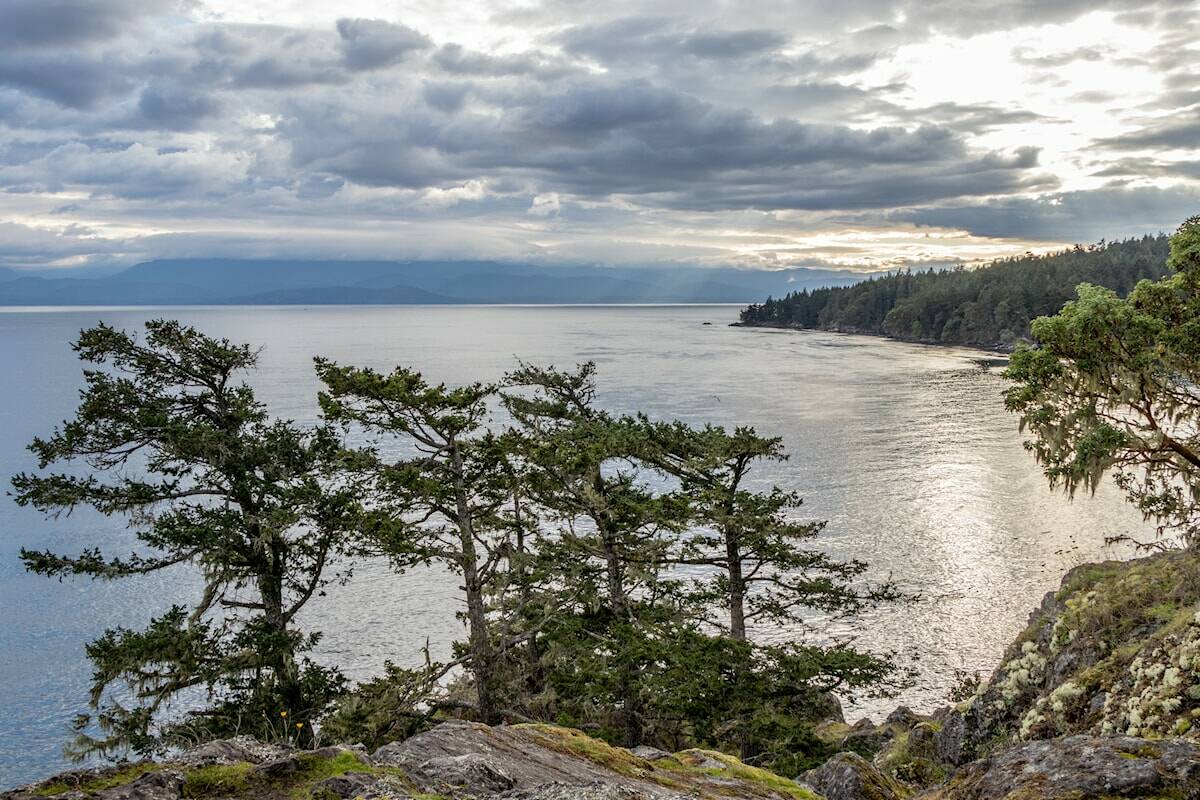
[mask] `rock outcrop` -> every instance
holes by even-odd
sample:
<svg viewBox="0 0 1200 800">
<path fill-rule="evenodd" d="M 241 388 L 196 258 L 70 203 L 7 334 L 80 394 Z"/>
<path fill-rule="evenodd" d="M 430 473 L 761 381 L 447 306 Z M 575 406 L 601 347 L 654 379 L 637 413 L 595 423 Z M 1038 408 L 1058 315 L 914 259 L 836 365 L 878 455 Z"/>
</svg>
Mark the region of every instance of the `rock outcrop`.
<svg viewBox="0 0 1200 800">
<path fill-rule="evenodd" d="M 827 800 L 900 800 L 909 796 L 910 790 L 894 779 L 882 773 L 860 755 L 846 751 L 835 756 L 820 767 L 806 772 L 796 780 L 809 787 Z"/>
<path fill-rule="evenodd" d="M 1180 740 L 1154 741 L 1128 737 L 1069 736 L 1059 739 L 1024 743 L 959 769 L 945 784 L 919 796 L 920 800 L 1092 800 L 1114 798 L 1176 798 L 1183 800 L 1200 797 L 1200 749 L 1193 743 Z"/>
<path fill-rule="evenodd" d="M 356 747 L 331 747 L 301 752 L 245 740 L 213 741 L 163 764 L 144 763 L 105 770 L 76 771 L 0 795 L 0 800 L 31 800 L 50 797 L 65 800 L 229 800 L 236 798 L 271 800 L 354 798 L 526 798 L 530 800 L 683 800 L 687 798 L 747 798 L 751 800 L 820 800 L 818 795 L 794 782 L 745 764 L 726 754 L 693 749 L 676 754 L 650 753 L 647 759 L 572 730 L 548 725 L 487 726 L 463 721 L 449 721 L 427 732 L 381 748 L 371 755 Z"/>
<path fill-rule="evenodd" d="M 966 702 L 945 719 L 938 749 L 951 761 L 961 763 L 1015 742 L 1040 740 L 1074 734 L 1173 737 L 1200 740 L 1200 640 L 1200 560 L 1190 553 L 1172 552 L 1133 561 L 1088 564 L 1069 571 L 1058 591 L 1047 595 L 989 680 Z"/>
</svg>

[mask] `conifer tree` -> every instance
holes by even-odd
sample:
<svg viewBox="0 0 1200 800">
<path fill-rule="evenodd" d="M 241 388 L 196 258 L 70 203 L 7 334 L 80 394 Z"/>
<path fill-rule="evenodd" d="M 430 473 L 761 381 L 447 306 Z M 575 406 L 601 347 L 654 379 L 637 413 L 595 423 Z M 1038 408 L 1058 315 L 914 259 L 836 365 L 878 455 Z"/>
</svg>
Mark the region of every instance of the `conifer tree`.
<svg viewBox="0 0 1200 800">
<path fill-rule="evenodd" d="M 342 687 L 341 676 L 300 658 L 319 638 L 296 627 L 297 613 L 332 579 L 331 564 L 345 546 L 357 512 L 353 489 L 335 478 L 341 447 L 328 428 L 306 430 L 288 421 L 273 420 L 240 375 L 255 366 L 258 354 L 247 346 L 214 339 L 175 321 L 146 322 L 144 340 L 103 324 L 82 332 L 73 349 L 90 364 L 76 417 L 29 447 L 39 457 L 39 473 L 21 473 L 13 479 L 16 501 L 55 517 L 82 505 L 128 520 L 145 550 L 125 557 L 106 555 L 93 546 L 73 556 L 23 549 L 21 556 L 29 570 L 48 576 L 82 575 L 104 580 L 143 575 L 186 564 L 199 570 L 204 588 L 190 609 L 177 605 L 153 620 L 145 630 L 111 629 L 86 649 L 95 669 L 91 697 L 102 737 L 88 735 L 89 716 L 81 717 L 78 751 L 156 750 L 171 733 L 188 727 L 190 736 L 217 735 L 237 730 L 277 739 L 285 723 L 291 740 L 310 741 L 312 724 Z M 164 729 L 155 714 L 176 695 L 197 686 L 206 689 L 216 705 Z M 75 467 L 67 472 L 45 473 L 52 463 Z"/>
<path fill-rule="evenodd" d="M 564 663 L 584 681 L 610 673 L 622 723 L 621 741 L 630 746 L 642 742 L 645 698 L 638 675 L 652 655 L 647 626 L 671 614 L 678 595 L 678 583 L 664 579 L 662 571 L 679 530 L 686 524 L 685 506 L 678 494 L 652 491 L 641 479 L 636 457 L 644 431 L 634 418 L 613 416 L 595 407 L 594 364 L 586 363 L 573 372 L 524 365 L 507 376 L 504 403 L 517 425 L 514 433 L 528 471 L 531 494 L 556 530 L 556 536 L 542 541 L 545 558 L 560 570 L 551 580 L 560 588 L 559 611 L 575 610 L 558 629 L 560 642 L 570 639 L 602 641 L 606 655 L 589 668 L 581 655 Z M 599 688 L 599 682 L 587 687 L 577 684 L 574 691 L 582 696 Z"/>
<path fill-rule="evenodd" d="M 1171 238 L 1169 264 L 1175 273 L 1161 281 L 1141 281 L 1125 299 L 1109 289 L 1087 284 L 1078 286 L 1078 299 L 1066 304 L 1058 315 L 1036 319 L 1032 330 L 1040 347 L 1017 350 L 1005 375 L 1017 383 L 1006 394 L 1007 408 L 1020 414 L 1022 428 L 1034 436 L 1026 445 L 1042 465 L 1051 484 L 1073 494 L 1081 487 L 1094 492 L 1105 474 L 1111 474 L 1146 518 L 1157 522 L 1161 533 L 1176 533 L 1193 547 L 1200 547 L 1200 335 L 1200 216 L 1187 220 Z"/>
<path fill-rule="evenodd" d="M 400 570 L 419 563 L 444 564 L 462 579 L 468 634 L 466 662 L 474 681 L 477 716 L 490 725 L 503 720 L 495 687 L 499 643 L 487 614 L 488 589 L 499 580 L 509 550 L 510 528 L 502 513 L 510 497 L 510 473 L 500 441 L 486 431 L 495 386 L 479 383 L 453 388 L 428 383 L 418 372 L 401 367 L 385 375 L 368 368 L 346 367 L 318 358 L 317 371 L 325 386 L 318 399 L 328 420 L 355 426 L 397 442 L 405 455 L 389 461 L 376 446 L 361 449 L 356 460 L 359 474 L 369 475 L 376 497 L 369 511 L 366 533 L 371 545 L 388 556 Z"/>
</svg>

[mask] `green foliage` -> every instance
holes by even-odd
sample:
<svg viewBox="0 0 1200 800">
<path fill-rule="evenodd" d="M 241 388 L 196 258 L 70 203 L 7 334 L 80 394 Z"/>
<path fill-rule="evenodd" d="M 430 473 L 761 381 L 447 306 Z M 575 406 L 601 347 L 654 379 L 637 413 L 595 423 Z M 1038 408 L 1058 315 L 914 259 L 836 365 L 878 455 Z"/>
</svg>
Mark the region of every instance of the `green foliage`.
<svg viewBox="0 0 1200 800">
<path fill-rule="evenodd" d="M 373 501 L 366 516 L 364 546 L 388 556 L 401 571 L 412 564 L 438 562 L 462 577 L 469 639 L 466 661 L 473 674 L 476 693 L 476 711 L 482 720 L 493 725 L 501 720 L 495 692 L 497 642 L 486 613 L 485 592 L 495 581 L 507 548 L 509 528 L 502 514 L 511 474 L 505 451 L 485 428 L 496 387 L 479 383 L 457 388 L 428 384 L 418 372 L 400 367 L 385 375 L 369 369 L 342 366 L 317 358 L 316 369 L 326 388 L 318 395 L 322 410 L 329 421 L 359 428 L 372 435 L 389 437 L 410 455 L 395 461 L 385 460 L 374 445 L 358 451 L 353 458 L 356 473 L 373 491 Z"/>
<path fill-rule="evenodd" d="M 235 373 L 254 366 L 254 353 L 173 323 L 153 322 L 145 344 L 104 326 L 81 336 L 80 355 L 109 369 L 90 370 L 79 415 L 52 438 L 32 445 L 43 463 L 81 460 L 93 473 L 16 477 L 17 500 L 54 514 L 82 504 L 131 517 L 148 552 L 118 560 L 89 549 L 76 556 L 25 552 L 30 570 L 113 579 L 187 563 L 200 569 L 206 588 L 193 608 L 173 607 L 140 630 L 112 629 L 87 648 L 96 670 L 92 698 L 95 714 L 79 720 L 84 749 L 149 751 L 234 733 L 304 745 L 317 721 L 324 739 L 363 741 L 372 747 L 415 734 L 452 710 L 487 722 L 538 720 L 577 724 L 614 743 L 738 751 L 748 763 L 800 771 L 828 752 L 811 728 L 834 692 L 879 691 L 894 678 L 891 661 L 836 642 L 819 646 L 803 641 L 809 614 L 847 616 L 897 596 L 892 586 L 862 586 L 864 563 L 835 561 L 814 545 L 824 523 L 796 520 L 800 497 L 781 488 L 753 491 L 746 479 L 760 462 L 785 458 L 779 439 L 760 437 L 751 429 L 696 428 L 598 409 L 592 363 L 567 371 L 522 364 L 501 383 L 446 387 L 401 366 L 388 373 L 316 360 L 324 424 L 308 429 L 272 420 Z M 295 614 L 332 578 L 327 564 L 337 555 L 385 555 L 399 574 L 416 565 L 441 563 L 461 579 L 466 635 L 449 662 L 410 671 L 386 664 L 385 673 L 346 696 L 341 675 L 304 659 L 319 638 L 294 626 Z M 208 707 L 167 722 L 157 712 L 181 689 L 206 689 Z M 220 771 L 194 777 L 192 792 L 251 791 L 250 776 Z M 769 646 L 753 640 L 755 626 L 788 625 L 796 643 Z M 367 442 L 353 451 L 343 448 L 332 426 L 353 430 Z M 86 738 L 98 723 L 105 739 Z M 461 665 L 452 687 L 442 681 Z"/>
<path fill-rule="evenodd" d="M 95 718 L 80 718 L 77 752 L 153 752 L 163 743 L 155 712 L 180 692 L 196 686 L 232 705 L 262 711 L 262 717 L 241 719 L 240 732 L 268 734 L 264 726 L 283 708 L 299 723 L 317 718 L 340 687 L 340 678 L 299 663 L 296 655 L 312 647 L 318 636 L 297 631 L 292 622 L 311 596 L 330 581 L 329 560 L 343 548 L 356 509 L 352 490 L 334 479 L 341 445 L 328 429 L 304 430 L 288 421 L 272 421 L 238 374 L 253 367 L 257 356 L 248 346 L 212 339 L 178 322 L 148 321 L 144 342 L 103 324 L 82 332 L 74 349 L 89 364 L 77 416 L 49 437 L 32 442 L 41 473 L 14 476 L 15 500 L 54 517 L 82 505 L 127 518 L 146 552 L 114 559 L 91 547 L 74 556 L 22 550 L 28 569 L 47 576 L 82 575 L 108 580 L 143 574 L 182 564 L 193 564 L 204 578 L 204 590 L 192 608 L 174 607 L 143 630 L 112 629 L 87 648 L 95 669 L 91 695 Z M 219 734 L 218 716 L 184 722 Z M 46 468 L 57 462 L 87 469 L 45 474 Z M 89 722 L 97 723 L 102 736 L 91 736 Z M 128 707 L 116 698 L 133 698 Z"/>
<path fill-rule="evenodd" d="M 740 317 L 744 324 L 808 328 L 887 335 L 899 339 L 948 344 L 1006 347 L 1032 336 L 1031 321 L 1038 316 L 1056 313 L 1072 296 L 1076 286 L 1084 282 L 1104 286 L 1124 296 L 1142 279 L 1156 279 L 1165 275 L 1168 246 L 1166 236 L 1149 237 L 1076 248 L 1047 256 L 1026 256 L 1001 260 L 980 269 L 957 268 L 949 271 L 900 272 L 872 278 L 853 286 L 802 291 L 746 308 Z M 1192 257 L 1181 243 L 1178 258 Z"/>
<path fill-rule="evenodd" d="M 1200 400 L 1196 388 L 1200 373 L 1200 218 L 1191 218 L 1170 239 L 1170 263 L 1176 274 L 1156 282 L 1143 280 L 1123 299 L 1111 290 L 1087 284 L 1078 286 L 1078 298 L 1066 304 L 1056 316 L 1038 318 L 1032 328 L 1040 348 L 1017 350 L 1005 375 L 1016 383 L 1006 394 L 1006 407 L 1020 414 L 1022 428 L 1034 436 L 1026 445 L 1042 465 L 1050 483 L 1072 494 L 1081 487 L 1094 492 L 1105 474 L 1111 474 L 1146 518 L 1158 522 L 1160 534 L 1175 533 L 1194 546 L 1200 531 Z"/>
<path fill-rule="evenodd" d="M 387 661 L 383 674 L 357 686 L 354 692 L 341 699 L 332 713 L 321 724 L 322 737 L 329 741 L 362 743 L 371 751 L 386 743 L 404 739 L 433 727 L 433 711 L 437 706 L 437 688 L 430 679 L 439 672 L 435 667 L 419 670 L 405 670 Z"/>
</svg>

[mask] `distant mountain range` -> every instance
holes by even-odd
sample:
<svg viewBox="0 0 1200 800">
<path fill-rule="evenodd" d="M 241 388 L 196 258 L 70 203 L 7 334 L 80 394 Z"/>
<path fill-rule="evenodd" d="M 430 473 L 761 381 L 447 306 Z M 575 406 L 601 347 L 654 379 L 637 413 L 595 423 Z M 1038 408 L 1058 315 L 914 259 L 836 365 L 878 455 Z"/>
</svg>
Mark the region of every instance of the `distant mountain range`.
<svg viewBox="0 0 1200 800">
<path fill-rule="evenodd" d="M 779 271 L 683 267 L 620 268 L 536 265 L 475 261 L 372 262 L 192 259 L 148 261 L 111 275 L 58 277 L 49 271 L 34 273 L 0 268 L 0 306 L 77 305 L 225 305 L 409 304 L 746 303 L 803 289 L 851 285 L 863 277 L 853 272 L 801 268 Z"/>
</svg>

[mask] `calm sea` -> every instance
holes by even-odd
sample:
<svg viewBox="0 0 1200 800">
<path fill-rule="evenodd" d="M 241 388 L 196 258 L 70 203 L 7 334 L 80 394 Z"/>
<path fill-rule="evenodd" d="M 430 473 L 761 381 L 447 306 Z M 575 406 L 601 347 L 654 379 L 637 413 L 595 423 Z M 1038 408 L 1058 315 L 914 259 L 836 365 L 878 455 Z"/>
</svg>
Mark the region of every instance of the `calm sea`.
<svg viewBox="0 0 1200 800">
<path fill-rule="evenodd" d="M 868 647 L 908 654 L 918 670 L 914 684 L 898 701 L 926 711 L 942 703 L 957 670 L 988 671 L 1042 596 L 1070 566 L 1110 555 L 1104 538 L 1147 530 L 1111 487 L 1072 502 L 1049 492 L 1000 399 L 1005 381 L 973 351 L 924 347 L 864 337 L 730 328 L 734 307 L 444 307 L 438 306 L 4 310 L 0 321 L 0 483 L 34 464 L 24 445 L 73 413 L 81 374 L 68 345 L 80 329 L 101 320 L 130 329 L 153 317 L 176 317 L 209 333 L 263 346 L 260 370 L 250 379 L 275 414 L 303 421 L 316 418 L 314 355 L 385 369 L 403 363 L 449 383 L 498 378 L 519 359 L 566 366 L 589 359 L 599 364 L 600 403 L 616 411 L 642 410 L 655 417 L 747 425 L 784 438 L 792 459 L 770 468 L 770 479 L 804 494 L 806 515 L 830 521 L 822 545 L 837 556 L 859 558 L 923 598 L 915 604 L 874 613 L 851 630 Z M 0 788 L 41 777 L 65 765 L 60 753 L 73 715 L 84 708 L 90 672 L 82 645 L 111 626 L 138 626 L 174 602 L 188 603 L 197 585 L 186 570 L 118 583 L 49 580 L 25 574 L 16 556 L 22 545 L 69 552 L 98 543 L 111 553 L 127 554 L 134 540 L 121 523 L 82 513 L 51 523 L 3 498 L 0 516 Z M 371 676 L 386 661 L 413 663 L 428 640 L 436 658 L 458 634 L 456 581 L 434 570 L 395 576 L 382 563 L 364 563 L 348 586 L 332 589 L 312 607 L 304 623 L 326 631 L 319 655 L 357 679 Z M 879 715 L 885 707 L 863 701 L 855 710 Z"/>
</svg>

